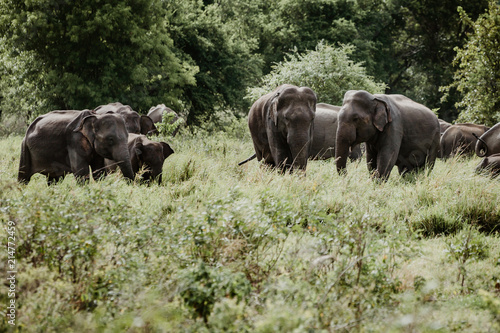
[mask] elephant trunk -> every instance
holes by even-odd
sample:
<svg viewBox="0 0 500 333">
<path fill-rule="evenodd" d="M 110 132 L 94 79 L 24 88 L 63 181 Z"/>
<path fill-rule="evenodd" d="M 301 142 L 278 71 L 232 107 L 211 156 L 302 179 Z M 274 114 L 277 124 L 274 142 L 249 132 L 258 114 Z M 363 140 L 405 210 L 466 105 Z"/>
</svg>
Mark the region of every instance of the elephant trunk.
<svg viewBox="0 0 500 333">
<path fill-rule="evenodd" d="M 124 145 L 123 149 L 120 149 L 114 152 L 113 153 L 113 160 L 116 161 L 122 172 L 124 176 L 125 177 L 131 180 L 134 180 L 135 176 L 135 174 L 132 167 L 129 150 L 128 149 L 126 145 Z"/>
<path fill-rule="evenodd" d="M 292 164 L 292 169 L 298 169 L 304 171 L 306 170 L 308 160 L 310 151 L 311 141 L 312 135 L 305 134 L 298 136 L 292 134 L 288 134 L 288 143 L 293 160 L 288 162 Z"/>
<path fill-rule="evenodd" d="M 335 157 L 338 174 L 342 175 L 346 173 L 345 169 L 346 169 L 347 160 L 349 156 L 349 151 L 354 142 L 356 137 L 355 130 L 346 125 L 342 125 L 338 127 L 338 129 L 336 138 Z"/>
<path fill-rule="evenodd" d="M 478 157 L 484 157 L 487 155 L 488 151 L 488 147 L 486 142 L 474 133 L 472 133 L 474 137 L 476 137 L 478 141 L 477 142 L 475 147 L 475 151 Z"/>
</svg>

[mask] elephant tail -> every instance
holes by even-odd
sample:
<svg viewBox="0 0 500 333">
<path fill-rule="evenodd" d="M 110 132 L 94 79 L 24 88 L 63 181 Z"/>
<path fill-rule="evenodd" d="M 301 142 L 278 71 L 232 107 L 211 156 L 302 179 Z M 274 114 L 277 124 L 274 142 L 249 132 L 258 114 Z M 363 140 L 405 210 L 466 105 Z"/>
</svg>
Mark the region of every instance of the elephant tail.
<svg viewBox="0 0 500 333">
<path fill-rule="evenodd" d="M 253 154 L 253 155 L 245 160 L 238 163 L 238 166 L 240 166 L 256 158 L 256 154 Z"/>
<path fill-rule="evenodd" d="M 475 149 L 477 156 L 481 157 L 485 157 L 487 155 L 488 151 L 488 147 L 485 141 L 478 136 L 477 134 L 473 133 L 471 134 L 478 139 L 478 142 Z M 484 144 L 484 148 L 480 146 Z"/>
</svg>

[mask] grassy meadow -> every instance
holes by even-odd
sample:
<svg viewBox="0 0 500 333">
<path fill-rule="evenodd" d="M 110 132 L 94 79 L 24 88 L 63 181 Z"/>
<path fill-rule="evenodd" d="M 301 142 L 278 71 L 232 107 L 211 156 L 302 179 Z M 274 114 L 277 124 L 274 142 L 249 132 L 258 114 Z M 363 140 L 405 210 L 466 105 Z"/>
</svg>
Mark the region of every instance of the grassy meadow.
<svg viewBox="0 0 500 333">
<path fill-rule="evenodd" d="M 333 160 L 309 162 L 306 176 L 276 173 L 261 166 L 254 160 L 240 167 L 236 164 L 254 152 L 245 121 L 233 121 L 224 132 L 186 131 L 173 138 L 156 138 L 169 142 L 175 152 L 164 164 L 162 185 L 129 184 L 118 174 L 79 187 L 71 175 L 56 185 L 48 187 L 43 176 L 37 174 L 27 186 L 16 182 L 22 135 L 0 137 L 0 210 L 2 243 L 7 244 L 9 220 L 15 223 L 17 269 L 16 284 L 16 326 L 9 325 L 3 313 L 0 331 L 25 332 L 423 332 L 498 332 L 500 328 L 500 204 L 500 181 L 473 173 L 479 158 L 438 161 L 431 173 L 401 178 L 395 169 L 386 184 L 370 180 L 365 161 L 349 164 L 345 176 L 338 176 Z M 6 312 L 8 284 L 4 281 L 0 295 L 0 311 Z M 0 271 L 8 272 L 7 250 L 5 245 L 0 255 Z"/>
</svg>

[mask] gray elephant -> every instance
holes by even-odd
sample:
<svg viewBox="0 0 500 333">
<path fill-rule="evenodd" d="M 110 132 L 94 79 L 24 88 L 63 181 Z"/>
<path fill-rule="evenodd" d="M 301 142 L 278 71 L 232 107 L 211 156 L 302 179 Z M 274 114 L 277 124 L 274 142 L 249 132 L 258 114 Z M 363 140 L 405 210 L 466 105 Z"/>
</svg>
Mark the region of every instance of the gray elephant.
<svg viewBox="0 0 500 333">
<path fill-rule="evenodd" d="M 492 127 L 487 131 L 483 134 L 479 136 L 475 147 L 475 151 L 478 156 L 483 157 L 492 155 L 496 154 L 500 154 L 500 123 L 498 123 Z"/>
<path fill-rule="evenodd" d="M 349 147 L 364 142 L 366 143 L 366 155 L 368 168 L 374 177 L 386 180 L 389 176 L 394 166 L 398 166 L 399 173 L 402 175 L 408 172 L 421 170 L 426 166 L 432 169 L 439 149 L 440 129 L 438 120 L 434 113 L 426 107 L 402 95 L 371 94 L 365 91 L 346 91 L 342 107 L 339 113 L 339 122 L 336 143 L 336 161 L 339 174 L 345 173 L 346 163 L 349 151 Z"/>
<path fill-rule="evenodd" d="M 335 157 L 335 150 L 336 136 L 338 125 L 338 112 L 340 111 L 341 107 L 323 103 L 317 103 L 316 108 L 316 112 L 314 122 L 313 140 L 311 145 L 310 158 L 315 159 L 327 159 Z M 361 158 L 362 154 L 362 151 L 359 144 L 350 148 L 349 158 L 353 161 Z"/>
<path fill-rule="evenodd" d="M 297 169 L 305 171 L 310 152 L 313 134 L 313 130 L 316 105 L 316 95 L 311 88 L 285 84 L 278 87 L 273 91 L 259 98 L 251 107 L 248 118 L 248 123 L 254 146 L 255 155 L 239 164 L 240 165 L 256 157 L 259 161 L 263 160 L 266 164 L 284 171 Z"/>
<path fill-rule="evenodd" d="M 59 180 L 69 173 L 73 173 L 80 183 L 89 177 L 89 167 L 94 171 L 94 178 L 102 175 L 104 171 L 104 158 L 116 160 L 124 176 L 130 179 L 134 179 L 127 142 L 128 135 L 123 118 L 119 115 L 111 114 L 98 115 L 89 110 L 80 111 L 74 110 L 65 110 L 63 111 L 53 111 L 37 118 L 28 128 L 22 143 L 18 179 L 21 183 L 28 183 L 34 173 L 40 173 L 47 176 L 49 185 Z"/>
<path fill-rule="evenodd" d="M 145 115 L 139 115 L 139 113 L 135 111 L 128 105 L 124 105 L 119 102 L 112 103 L 98 106 L 93 110 L 98 114 L 104 114 L 110 112 L 116 113 L 122 116 L 125 121 L 127 127 L 128 133 L 143 134 L 148 135 L 153 134 L 157 134 L 158 131 L 152 119 Z"/>
<path fill-rule="evenodd" d="M 440 157 L 444 159 L 458 155 L 467 156 L 473 156 L 477 140 L 478 142 L 477 136 L 483 135 L 490 127 L 468 123 L 453 124 L 445 131 L 440 140 Z"/>
<path fill-rule="evenodd" d="M 151 107 L 147 115 L 151 118 L 154 123 L 161 123 L 163 120 L 163 115 L 166 114 L 171 114 L 173 115 L 171 121 L 170 119 L 170 124 L 173 124 L 180 118 L 177 113 L 170 108 L 165 106 L 165 104 L 160 104 L 154 107 Z M 177 126 L 172 133 L 171 136 L 175 136 L 178 132 L 181 126 Z"/>
<path fill-rule="evenodd" d="M 440 134 L 443 135 L 446 130 L 451 126 L 452 126 L 452 124 L 441 119 L 438 119 L 440 126 Z"/>
<path fill-rule="evenodd" d="M 483 158 L 476 168 L 474 172 L 481 174 L 488 174 L 492 176 L 493 178 L 498 176 L 499 174 L 500 176 L 500 154 L 493 154 L 495 155 L 490 155 Z"/>
<path fill-rule="evenodd" d="M 128 147 L 132 169 L 135 175 L 144 167 L 145 171 L 142 175 L 142 181 L 148 181 L 155 180 L 161 183 L 162 181 L 162 172 L 165 159 L 175 152 L 173 150 L 166 142 L 157 142 L 150 140 L 144 135 L 129 133 L 128 136 Z M 108 171 L 112 171 L 116 169 L 116 163 L 112 160 L 106 159 L 105 161 Z"/>
</svg>

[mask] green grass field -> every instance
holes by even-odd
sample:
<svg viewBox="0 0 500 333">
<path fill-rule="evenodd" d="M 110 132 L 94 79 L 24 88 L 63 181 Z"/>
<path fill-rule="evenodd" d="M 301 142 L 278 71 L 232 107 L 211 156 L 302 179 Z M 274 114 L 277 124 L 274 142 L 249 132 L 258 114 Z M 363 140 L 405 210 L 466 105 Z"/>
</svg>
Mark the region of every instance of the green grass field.
<svg viewBox="0 0 500 333">
<path fill-rule="evenodd" d="M 117 174 L 79 187 L 71 175 L 56 185 L 48 187 L 43 176 L 37 174 L 27 186 L 16 183 L 21 136 L 0 138 L 0 208 L 2 245 L 14 236 L 17 273 L 15 287 L 16 300 L 15 327 L 3 313 L 0 331 L 41 332 L 348 332 L 497 332 L 500 328 L 500 245 L 498 233 L 500 225 L 500 181 L 473 173 L 479 158 L 438 161 L 432 172 L 402 179 L 394 170 L 386 184 L 370 180 L 365 161 L 349 164 L 347 176 L 338 176 L 333 161 L 310 161 L 306 176 L 282 174 L 265 169 L 254 160 L 240 167 L 236 164 L 254 152 L 245 122 L 235 122 L 224 132 L 209 133 L 202 130 L 166 139 L 176 152 L 165 161 L 162 184 L 148 186 L 128 183 Z M 0 294 L 0 312 L 8 312 L 9 286 L 5 279 Z M 0 269 L 6 277 L 8 269 L 8 251 L 5 245 L 0 255 Z"/>
</svg>

